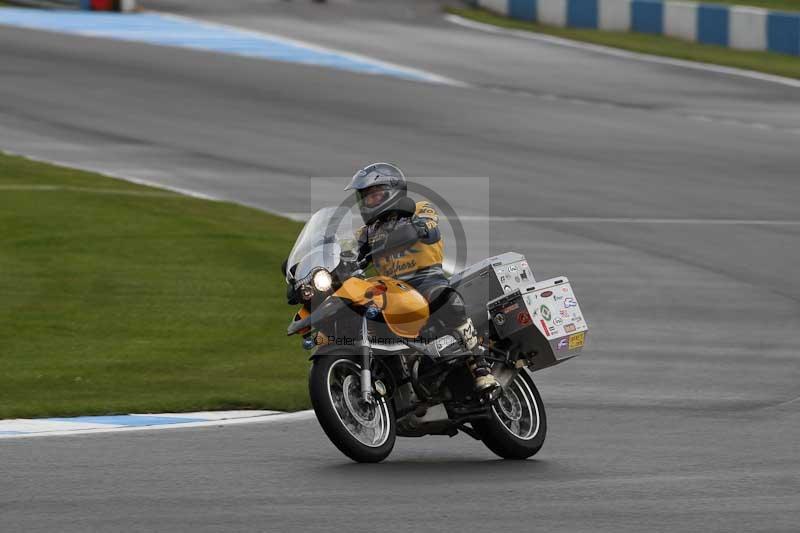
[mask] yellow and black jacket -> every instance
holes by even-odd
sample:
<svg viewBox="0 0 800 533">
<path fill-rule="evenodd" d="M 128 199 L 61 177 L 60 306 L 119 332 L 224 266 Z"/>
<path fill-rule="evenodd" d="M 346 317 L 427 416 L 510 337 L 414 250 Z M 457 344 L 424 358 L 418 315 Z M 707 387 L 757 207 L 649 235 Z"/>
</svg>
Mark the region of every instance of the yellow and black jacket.
<svg viewBox="0 0 800 533">
<path fill-rule="evenodd" d="M 416 202 L 416 209 L 413 217 L 400 217 L 394 214 L 374 222 L 359 229 L 356 235 L 359 241 L 360 254 L 365 255 L 373 249 L 380 249 L 390 233 L 404 225 L 412 225 L 416 230 L 418 240 L 376 255 L 372 260 L 380 275 L 406 280 L 423 273 L 442 272 L 442 263 L 444 255 L 444 244 L 438 225 L 438 213 L 431 203 L 424 201 Z"/>
</svg>

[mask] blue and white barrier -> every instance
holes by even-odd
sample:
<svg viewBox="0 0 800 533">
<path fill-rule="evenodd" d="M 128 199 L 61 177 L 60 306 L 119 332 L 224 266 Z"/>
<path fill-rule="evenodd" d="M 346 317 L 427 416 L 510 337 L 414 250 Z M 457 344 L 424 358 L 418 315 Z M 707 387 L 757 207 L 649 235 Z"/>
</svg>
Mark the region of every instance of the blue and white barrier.
<svg viewBox="0 0 800 533">
<path fill-rule="evenodd" d="M 744 50 L 769 51 L 800 56 L 800 13 L 786 13 L 744 6 L 733 6 L 718 4 L 706 4 L 686 1 L 656 0 L 477 0 L 478 5 L 491 11 L 517 19 L 537 22 L 551 26 L 597 29 L 611 31 L 630 31 L 665 35 L 690 41 Z"/>
</svg>

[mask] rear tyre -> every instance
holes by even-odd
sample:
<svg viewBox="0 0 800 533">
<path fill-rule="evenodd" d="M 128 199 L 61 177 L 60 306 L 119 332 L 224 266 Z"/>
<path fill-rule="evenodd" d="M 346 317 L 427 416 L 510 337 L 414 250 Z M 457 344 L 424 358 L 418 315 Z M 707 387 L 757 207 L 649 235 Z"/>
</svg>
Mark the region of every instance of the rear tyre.
<svg viewBox="0 0 800 533">
<path fill-rule="evenodd" d="M 522 369 L 506 388 L 503 395 L 495 402 L 490 410 L 490 419 L 472 422 L 473 426 L 489 449 L 501 458 L 519 460 L 526 459 L 536 454 L 544 444 L 547 428 L 545 411 L 540 394 L 528 372 Z"/>
<path fill-rule="evenodd" d="M 309 377 L 309 391 L 313 409 L 322 428 L 333 444 L 343 453 L 354 461 L 371 463 L 380 462 L 388 456 L 392 450 L 396 439 L 396 425 L 393 407 L 383 398 L 379 398 L 372 403 L 361 400 L 360 377 L 361 366 L 353 355 L 327 354 L 315 359 Z"/>
</svg>

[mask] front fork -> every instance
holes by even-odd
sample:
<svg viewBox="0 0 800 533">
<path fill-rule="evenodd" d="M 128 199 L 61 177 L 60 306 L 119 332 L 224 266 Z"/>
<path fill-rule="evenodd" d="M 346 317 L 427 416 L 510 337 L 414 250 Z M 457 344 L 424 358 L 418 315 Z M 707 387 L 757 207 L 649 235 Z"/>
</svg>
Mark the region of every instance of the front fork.
<svg viewBox="0 0 800 533">
<path fill-rule="evenodd" d="M 368 335 L 367 319 L 365 315 L 362 315 L 362 336 L 361 343 L 362 347 L 361 376 L 361 393 L 363 401 L 368 402 L 373 402 L 373 394 L 371 372 L 370 370 L 371 366 L 372 353 Z"/>
</svg>

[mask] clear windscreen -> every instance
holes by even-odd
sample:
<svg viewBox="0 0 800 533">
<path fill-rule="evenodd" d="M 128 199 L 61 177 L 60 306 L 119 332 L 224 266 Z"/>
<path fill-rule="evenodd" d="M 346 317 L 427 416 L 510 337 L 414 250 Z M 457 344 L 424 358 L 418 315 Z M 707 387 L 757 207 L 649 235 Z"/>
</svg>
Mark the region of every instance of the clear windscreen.
<svg viewBox="0 0 800 533">
<path fill-rule="evenodd" d="M 325 207 L 314 213 L 303 228 L 297 239 L 288 259 L 286 282 L 291 283 L 304 278 L 316 269 L 321 267 L 331 272 L 337 267 L 341 259 L 342 252 L 353 252 L 356 246 L 354 235 L 353 217 L 349 209 L 342 207 Z"/>
</svg>

